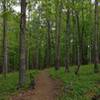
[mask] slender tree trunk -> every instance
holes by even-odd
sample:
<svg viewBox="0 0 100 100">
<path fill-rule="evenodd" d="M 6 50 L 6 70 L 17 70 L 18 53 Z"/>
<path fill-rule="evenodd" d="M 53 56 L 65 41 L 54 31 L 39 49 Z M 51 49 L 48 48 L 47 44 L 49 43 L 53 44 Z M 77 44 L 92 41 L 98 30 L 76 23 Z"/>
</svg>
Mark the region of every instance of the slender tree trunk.
<svg viewBox="0 0 100 100">
<path fill-rule="evenodd" d="M 39 31 L 35 31 L 37 32 L 36 35 L 36 42 L 35 40 L 36 44 L 35 55 L 36 59 L 35 57 L 36 60 L 35 61 L 35 66 L 36 68 L 40 68 L 40 40 L 41 42 L 40 38 L 40 30 L 39 27 L 41 27 L 40 19 L 41 17 L 41 10 L 39 8 L 39 12 L 38 21 L 35 22 L 38 24 L 37 30 L 38 28 Z"/>
<path fill-rule="evenodd" d="M 62 1 L 57 0 L 56 9 L 56 64 L 55 69 L 58 70 L 60 66 L 60 41 L 61 27 L 61 19 L 62 15 L 61 17 L 62 9 Z M 60 2 L 61 2 L 61 3 L 60 4 Z"/>
<path fill-rule="evenodd" d="M 83 39 L 84 31 L 84 10 L 82 6 L 82 18 L 81 16 L 82 20 L 81 18 L 82 22 L 81 33 L 79 40 L 80 38 L 80 63 L 82 64 L 86 63 L 83 61 L 85 60 L 84 57 L 84 43 Z M 82 5 L 84 5 L 84 2 L 83 4 L 84 1 L 82 1 Z"/>
<path fill-rule="evenodd" d="M 8 54 L 7 41 L 7 17 L 6 13 L 7 15 L 7 11 L 6 7 L 7 1 L 5 0 L 3 2 L 3 10 L 4 14 L 3 19 L 3 70 L 4 76 L 6 79 L 6 74 L 8 71 Z"/>
<path fill-rule="evenodd" d="M 73 27 L 73 53 L 74 59 L 73 60 L 75 65 L 77 65 L 77 34 L 76 36 L 77 28 L 76 21 L 75 10 L 73 9 L 72 15 Z M 75 6 L 75 0 L 73 0 L 72 4 L 73 2 L 73 6 Z"/>
<path fill-rule="evenodd" d="M 35 60 L 36 58 L 35 67 L 38 68 L 39 68 L 39 47 L 37 45 L 36 54 L 35 58 L 36 56 Z"/>
<path fill-rule="evenodd" d="M 95 32 L 94 39 L 95 37 L 94 42 L 94 57 L 95 55 L 94 62 L 94 71 L 96 74 L 99 70 L 98 69 L 99 59 L 98 46 L 98 2 L 99 1 L 95 0 Z"/>
<path fill-rule="evenodd" d="M 66 41 L 65 45 L 66 43 L 65 48 L 65 71 L 68 71 L 69 73 L 69 56 L 68 58 L 69 53 L 68 55 L 69 49 L 68 51 L 69 45 L 69 41 L 70 27 L 70 12 L 69 7 L 66 15 L 67 16 L 66 23 L 66 34 L 65 35 Z"/>
<path fill-rule="evenodd" d="M 25 59 L 26 61 L 25 56 L 26 58 L 25 50 L 26 52 L 25 45 L 25 40 L 26 26 L 26 0 L 21 0 L 21 14 L 20 27 L 20 61 L 19 74 L 19 84 L 21 88 L 25 83 L 25 79 L 26 78 L 25 75 L 26 77 L 25 73 L 26 67 Z"/>
<path fill-rule="evenodd" d="M 77 68 L 75 72 L 76 76 L 78 74 L 80 67 L 81 62 L 80 55 L 80 33 L 79 20 L 79 15 L 76 11 L 76 26 L 77 32 L 76 30 L 77 34 Z"/>
<path fill-rule="evenodd" d="M 39 34 L 40 34 L 39 31 L 36 35 L 36 45 L 35 56 L 35 60 L 36 58 L 35 63 L 35 67 L 38 68 L 39 68 L 39 57 L 40 49 L 39 51 L 40 47 L 40 43 Z"/>
<path fill-rule="evenodd" d="M 51 39 L 50 35 L 51 29 L 50 21 L 48 19 L 47 21 L 47 39 L 46 37 L 47 42 L 47 46 L 46 50 L 47 48 L 46 53 L 46 66 L 49 67 L 50 67 L 50 63 L 51 65 L 50 61 L 51 51 Z"/>
<path fill-rule="evenodd" d="M 28 8 L 28 27 L 27 25 L 28 29 L 27 39 L 28 37 L 27 44 L 27 64 L 26 64 L 28 69 L 32 68 L 31 64 L 30 63 L 30 50 L 31 52 L 30 45 L 32 43 L 30 43 L 32 35 L 31 34 L 31 29 L 30 25 L 31 19 L 31 7 L 30 5 Z M 31 3 L 31 1 L 29 0 L 28 4 L 29 2 L 29 6 Z"/>
</svg>

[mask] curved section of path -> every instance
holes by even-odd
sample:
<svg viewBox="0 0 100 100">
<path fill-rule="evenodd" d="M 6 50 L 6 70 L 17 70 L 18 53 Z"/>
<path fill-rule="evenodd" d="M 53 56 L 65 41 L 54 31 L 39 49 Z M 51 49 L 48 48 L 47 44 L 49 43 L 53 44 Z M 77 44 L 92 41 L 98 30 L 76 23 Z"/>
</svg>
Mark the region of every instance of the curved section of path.
<svg viewBox="0 0 100 100">
<path fill-rule="evenodd" d="M 59 93 L 59 86 L 60 86 L 58 81 L 52 80 L 49 75 L 48 72 L 48 70 L 44 70 L 42 71 L 41 71 L 37 78 L 36 83 L 35 89 L 33 90 L 21 93 L 17 96 L 12 97 L 12 99 L 10 100 L 57 100 L 57 96 Z"/>
</svg>

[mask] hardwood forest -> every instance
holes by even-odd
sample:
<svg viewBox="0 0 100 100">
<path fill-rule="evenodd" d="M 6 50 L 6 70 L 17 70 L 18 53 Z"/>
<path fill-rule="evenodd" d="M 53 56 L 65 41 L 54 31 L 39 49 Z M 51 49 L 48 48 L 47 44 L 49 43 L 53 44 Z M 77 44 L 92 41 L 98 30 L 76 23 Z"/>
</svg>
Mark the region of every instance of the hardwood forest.
<svg viewBox="0 0 100 100">
<path fill-rule="evenodd" d="M 100 41 L 100 0 L 0 0 L 0 100 L 100 100 Z"/>
</svg>

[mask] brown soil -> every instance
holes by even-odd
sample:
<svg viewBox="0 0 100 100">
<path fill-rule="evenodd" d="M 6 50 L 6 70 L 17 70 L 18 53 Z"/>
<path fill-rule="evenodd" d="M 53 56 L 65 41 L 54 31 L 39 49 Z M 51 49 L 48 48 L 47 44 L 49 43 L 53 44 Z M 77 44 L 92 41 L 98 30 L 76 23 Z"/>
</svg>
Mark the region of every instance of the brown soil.
<svg viewBox="0 0 100 100">
<path fill-rule="evenodd" d="M 61 84 L 60 83 L 58 80 L 55 80 L 51 79 L 48 73 L 48 70 L 45 70 L 41 71 L 36 80 L 36 85 L 34 90 L 30 90 L 26 92 L 25 91 L 20 93 L 16 96 L 11 97 L 11 99 L 9 100 L 57 100 L 57 96 L 59 95 L 60 87 Z"/>
</svg>

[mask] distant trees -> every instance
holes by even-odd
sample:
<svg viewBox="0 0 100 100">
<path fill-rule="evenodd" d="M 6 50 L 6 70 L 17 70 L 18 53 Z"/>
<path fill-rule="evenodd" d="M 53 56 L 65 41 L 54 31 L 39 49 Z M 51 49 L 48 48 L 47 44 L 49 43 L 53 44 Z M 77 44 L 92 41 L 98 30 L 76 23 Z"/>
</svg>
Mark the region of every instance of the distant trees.
<svg viewBox="0 0 100 100">
<path fill-rule="evenodd" d="M 99 38 L 100 38 L 99 33 L 99 15 L 98 8 L 99 10 L 98 0 L 95 0 L 95 3 L 92 3 L 91 0 L 79 0 L 81 1 L 73 0 L 48 0 L 37 0 L 35 1 L 31 0 L 27 1 L 28 7 L 26 7 L 26 0 L 21 0 L 21 15 L 20 12 L 16 12 L 14 6 L 18 6 L 19 8 L 19 3 L 15 1 L 11 0 L 7 1 L 8 0 L 3 0 L 1 1 L 0 2 L 0 8 L 3 12 L 0 12 L 0 41 L 1 40 L 3 40 L 3 43 L 0 42 L 0 46 L 3 45 L 2 48 L 2 52 L 0 48 L 0 62 L 1 62 L 0 66 L 3 62 L 3 72 L 5 76 L 8 71 L 8 67 L 9 67 L 9 71 L 18 70 L 19 70 L 19 82 L 21 85 L 24 84 L 25 80 L 25 74 L 26 66 L 28 69 L 37 68 L 43 68 L 53 66 L 54 66 L 57 71 L 61 66 L 65 66 L 65 70 L 69 71 L 69 66 L 72 65 L 77 65 L 77 67 L 74 74 L 78 74 L 81 64 L 95 63 L 94 64 L 94 72 L 98 72 L 99 66 L 100 55 L 99 48 L 100 50 L 99 41 L 100 43 Z M 91 57 L 93 53 L 94 57 Z M 1 21 L 3 20 L 3 24 L 1 24 L 2 22 Z M 20 68 L 19 65 L 19 60 L 20 62 Z M 27 10 L 29 12 L 26 14 Z M 20 51 L 17 50 L 20 48 Z M 18 34 L 19 32 L 20 30 L 20 34 Z M 17 42 L 19 41 L 20 43 Z M 8 58 L 9 55 L 9 60 Z"/>
</svg>

